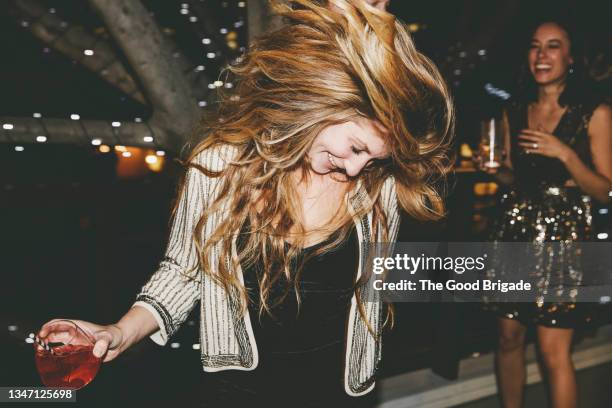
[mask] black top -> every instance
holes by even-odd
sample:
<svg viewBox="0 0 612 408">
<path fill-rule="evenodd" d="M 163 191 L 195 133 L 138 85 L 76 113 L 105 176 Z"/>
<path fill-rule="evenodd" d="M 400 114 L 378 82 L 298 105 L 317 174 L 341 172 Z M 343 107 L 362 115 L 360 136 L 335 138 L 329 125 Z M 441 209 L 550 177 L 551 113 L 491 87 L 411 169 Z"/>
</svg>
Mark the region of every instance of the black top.
<svg viewBox="0 0 612 408">
<path fill-rule="evenodd" d="M 527 154 L 522 147 L 518 145 L 519 141 L 518 137 L 522 129 L 528 128 L 527 104 L 520 101 L 511 101 L 506 108 L 510 128 L 511 148 L 511 158 L 514 169 L 516 187 L 523 192 L 537 192 L 546 187 L 562 187 L 571 176 L 562 162 L 557 159 L 547 157 L 537 154 Z M 594 111 L 601 101 L 594 99 L 569 105 L 552 134 L 576 151 L 581 160 L 588 166 L 592 167 L 588 130 L 590 119 Z"/>
<path fill-rule="evenodd" d="M 358 242 L 354 227 L 345 241 L 331 250 L 307 260 L 300 275 L 299 286 L 300 302 L 299 309 L 293 283 L 282 303 L 272 309 L 272 316 L 265 311 L 260 316 L 259 309 L 260 302 L 258 278 L 263 266 L 260 259 L 251 267 L 243 269 L 244 282 L 251 300 L 248 307 L 259 355 L 258 367 L 252 371 L 228 371 L 212 374 L 222 377 L 231 394 L 238 399 L 238 394 L 250 395 L 254 398 L 263 398 L 263 401 L 281 399 L 280 394 L 291 396 L 293 400 L 331 402 L 356 401 L 355 397 L 349 397 L 344 390 L 344 361 L 347 321 L 358 265 Z M 284 276 L 272 287 L 269 304 L 274 303 L 286 290 L 287 281 Z M 337 238 L 335 234 L 323 242 L 301 250 L 299 256 L 304 257 Z M 250 228 L 248 221 L 241 229 L 241 235 Z M 238 252 L 244 246 L 243 239 L 238 239 Z"/>
</svg>

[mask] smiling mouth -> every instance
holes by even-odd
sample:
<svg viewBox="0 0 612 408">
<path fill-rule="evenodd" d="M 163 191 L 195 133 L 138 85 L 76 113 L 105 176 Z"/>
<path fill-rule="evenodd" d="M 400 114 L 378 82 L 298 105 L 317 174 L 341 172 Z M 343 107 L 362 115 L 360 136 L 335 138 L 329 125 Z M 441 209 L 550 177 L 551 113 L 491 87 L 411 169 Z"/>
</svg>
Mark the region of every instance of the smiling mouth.
<svg viewBox="0 0 612 408">
<path fill-rule="evenodd" d="M 552 65 L 546 64 L 536 64 L 535 67 L 536 72 L 547 72 L 551 70 L 552 69 Z"/>
<path fill-rule="evenodd" d="M 339 167 L 334 160 L 334 159 L 330 153 L 328 151 L 328 160 L 333 167 L 333 168 L 337 168 Z"/>
</svg>

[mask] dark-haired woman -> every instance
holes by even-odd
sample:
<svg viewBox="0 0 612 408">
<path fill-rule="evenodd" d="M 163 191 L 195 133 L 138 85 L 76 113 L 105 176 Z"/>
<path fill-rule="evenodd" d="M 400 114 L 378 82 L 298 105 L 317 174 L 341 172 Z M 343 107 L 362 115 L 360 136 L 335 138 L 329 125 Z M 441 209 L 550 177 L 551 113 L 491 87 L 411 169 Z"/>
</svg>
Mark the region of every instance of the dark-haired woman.
<svg viewBox="0 0 612 408">
<path fill-rule="evenodd" d="M 571 242 L 589 240 L 591 232 L 591 199 L 609 203 L 612 186 L 612 143 L 610 106 L 588 91 L 586 85 L 577 79 L 581 76 L 580 58 L 568 30 L 561 23 L 548 22 L 538 25 L 532 35 L 527 57 L 529 78 L 523 93 L 510 102 L 504 111 L 507 158 L 504 166 L 513 172 L 513 190 L 502 198 L 503 215 L 497 225 L 495 241 L 550 242 Z M 580 257 L 572 250 L 564 252 L 557 250 L 543 254 L 546 267 L 532 272 L 538 279 L 538 295 L 534 303 L 512 304 L 498 304 L 499 345 L 496 358 L 499 390 L 505 408 L 521 407 L 525 380 L 524 342 L 527 325 L 536 324 L 537 345 L 545 367 L 549 385 L 549 392 L 553 408 L 575 407 L 577 403 L 575 373 L 571 358 L 571 346 L 574 330 L 588 319 L 588 307 L 575 301 L 583 277 L 576 264 Z M 552 293 L 568 301 L 559 302 L 547 300 Z M 559 287 L 553 282 L 564 282 Z"/>
</svg>

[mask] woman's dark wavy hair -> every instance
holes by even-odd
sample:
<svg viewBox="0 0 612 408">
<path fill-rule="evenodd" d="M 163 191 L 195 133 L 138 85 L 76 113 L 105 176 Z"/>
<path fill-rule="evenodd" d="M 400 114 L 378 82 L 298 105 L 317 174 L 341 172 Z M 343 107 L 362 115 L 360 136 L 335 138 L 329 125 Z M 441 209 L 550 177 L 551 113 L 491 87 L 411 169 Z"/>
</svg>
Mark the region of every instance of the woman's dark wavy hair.
<svg viewBox="0 0 612 408">
<path fill-rule="evenodd" d="M 565 87 L 559 98 L 559 104 L 562 106 L 579 103 L 592 99 L 595 93 L 594 83 L 588 75 L 588 64 L 584 47 L 584 40 L 574 25 L 569 20 L 562 18 L 548 18 L 544 19 L 540 19 L 531 26 L 524 39 L 526 50 L 535 32 L 542 24 L 551 23 L 556 25 L 566 32 L 570 42 L 570 52 L 574 61 L 572 65 L 573 73 L 568 73 L 566 81 Z M 525 58 L 520 70 L 517 96 L 522 102 L 527 103 L 536 101 L 538 97 L 538 87 L 532 76 Z M 525 52 L 521 55 L 525 56 Z"/>
</svg>

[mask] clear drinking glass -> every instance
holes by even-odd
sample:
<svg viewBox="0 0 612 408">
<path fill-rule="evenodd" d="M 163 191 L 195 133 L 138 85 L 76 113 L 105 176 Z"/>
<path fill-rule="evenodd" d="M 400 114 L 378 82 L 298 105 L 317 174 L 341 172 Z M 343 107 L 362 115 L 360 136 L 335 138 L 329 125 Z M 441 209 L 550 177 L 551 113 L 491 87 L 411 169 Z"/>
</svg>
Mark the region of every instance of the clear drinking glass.
<svg viewBox="0 0 612 408">
<path fill-rule="evenodd" d="M 43 384 L 48 387 L 57 387 L 79 389 L 91 382 L 98 372 L 102 359 L 93 356 L 93 349 L 95 342 L 94 338 L 89 332 L 78 326 L 75 322 L 68 320 L 60 320 L 46 325 L 48 334 L 43 338 L 37 336 L 34 344 L 35 352 L 35 363 Z"/>
<path fill-rule="evenodd" d="M 481 137 L 479 147 L 479 156 L 483 167 L 491 169 L 499 168 L 501 166 L 503 151 L 500 127 L 500 122 L 492 119 L 481 122 Z"/>
</svg>

